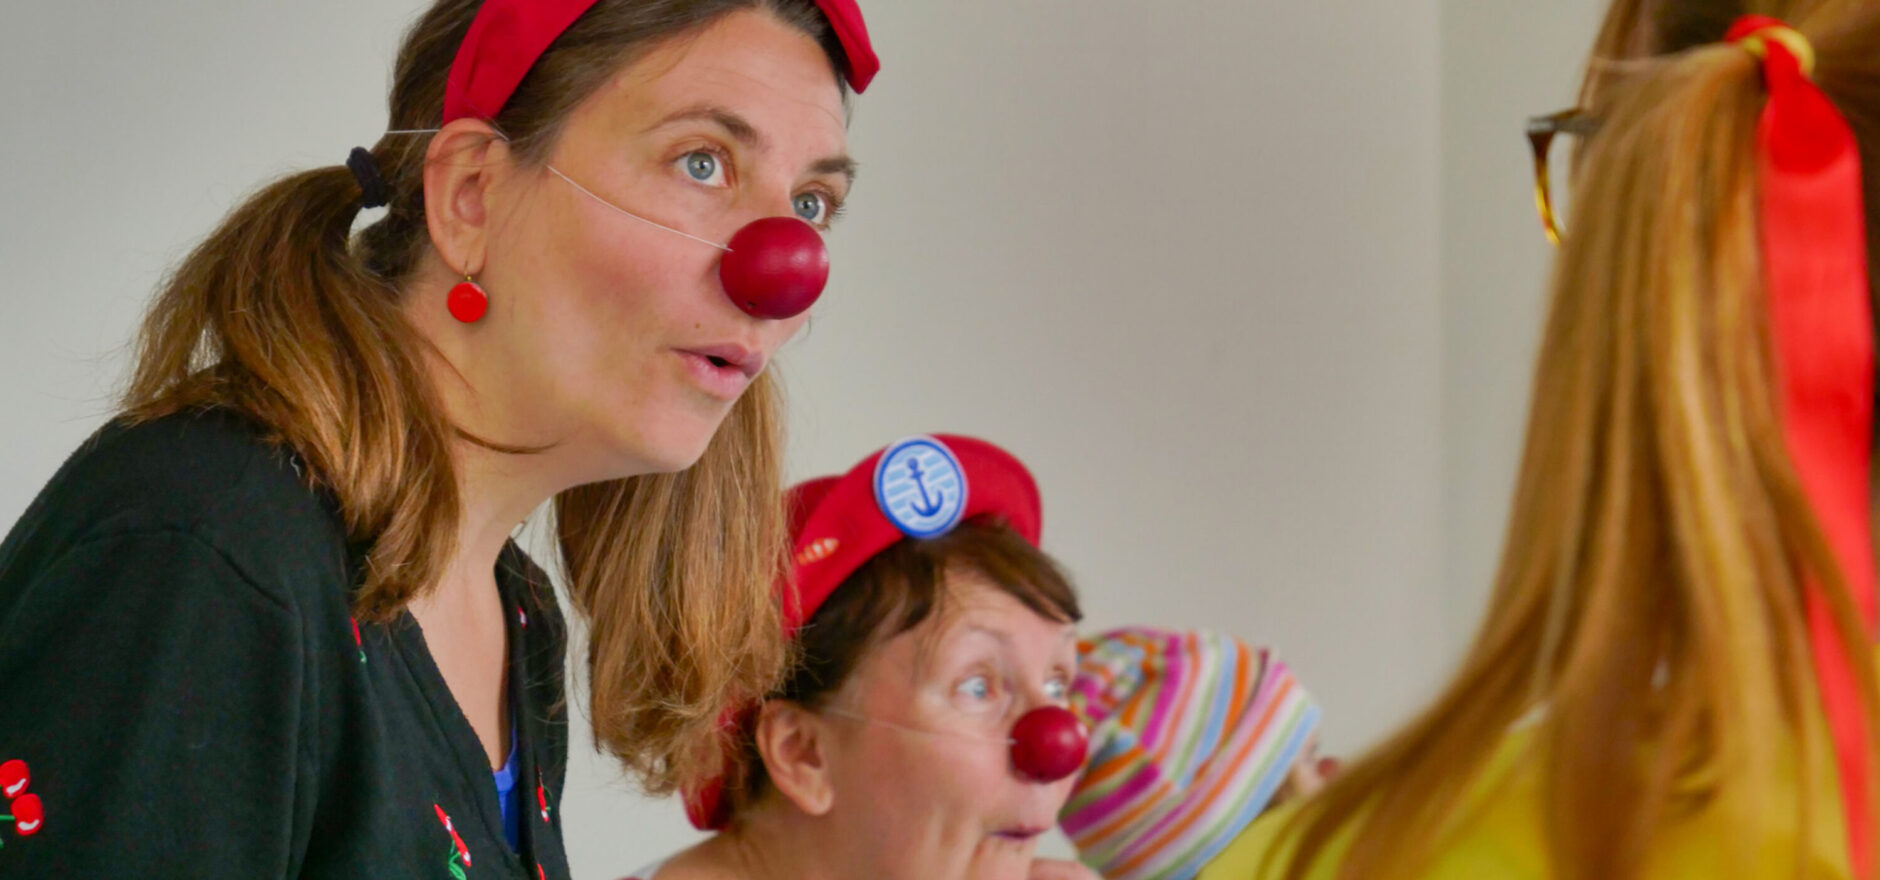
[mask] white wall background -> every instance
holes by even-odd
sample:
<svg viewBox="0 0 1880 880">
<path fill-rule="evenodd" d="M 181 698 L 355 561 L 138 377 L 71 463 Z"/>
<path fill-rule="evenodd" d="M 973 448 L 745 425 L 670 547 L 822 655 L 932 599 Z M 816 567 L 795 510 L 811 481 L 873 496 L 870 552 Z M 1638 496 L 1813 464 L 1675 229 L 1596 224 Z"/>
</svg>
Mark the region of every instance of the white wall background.
<svg viewBox="0 0 1880 880">
<path fill-rule="evenodd" d="M 1533 205 L 1531 156 L 1524 134 L 1524 119 L 1573 105 L 1581 69 L 1606 5 L 1602 0 L 1442 0 L 1442 368 L 1443 577 L 1448 640 L 1459 648 L 1471 637 L 1482 613 L 1495 568 L 1524 429 L 1531 362 L 1543 319 L 1546 266 L 1551 254 Z"/>
<path fill-rule="evenodd" d="M 976 433 L 1007 445 L 1033 466 L 1046 493 L 1047 543 L 1079 578 L 1094 627 L 1130 622 L 1219 627 L 1280 648 L 1327 707 L 1329 745 L 1351 751 L 1384 731 L 1431 690 L 1479 611 L 1512 472 L 1546 251 L 1530 212 L 1520 119 L 1565 103 L 1599 4 L 1592 0 L 1345 0 L 1287 4 L 1230 0 L 864 0 L 885 71 L 857 106 L 850 147 L 865 165 L 849 217 L 832 242 L 836 273 L 810 332 L 781 359 L 792 393 L 794 476 L 836 471 L 897 436 L 932 429 Z M 0 524 L 12 522 L 67 453 L 106 417 L 136 319 L 157 278 L 244 193 L 277 173 L 338 161 L 379 131 L 391 54 L 417 0 L 176 0 L 161 4 L 0 2 L 0 325 Z M 691 839 L 676 805 L 639 800 L 608 766 L 577 743 L 565 813 L 577 876 L 614 877 Z"/>
</svg>

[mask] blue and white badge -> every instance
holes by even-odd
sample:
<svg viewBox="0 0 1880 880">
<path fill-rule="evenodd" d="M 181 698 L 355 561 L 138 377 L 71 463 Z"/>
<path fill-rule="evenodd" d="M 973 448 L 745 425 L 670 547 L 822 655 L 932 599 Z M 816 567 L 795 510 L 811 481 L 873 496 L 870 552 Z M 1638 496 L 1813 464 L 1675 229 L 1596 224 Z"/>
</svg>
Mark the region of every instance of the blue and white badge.
<svg viewBox="0 0 1880 880">
<path fill-rule="evenodd" d="M 884 451 L 875 470 L 874 485 L 878 507 L 892 524 L 909 537 L 930 538 L 947 533 L 958 524 L 966 508 L 968 485 L 966 474 L 955 454 L 941 441 L 931 437 L 919 436 L 897 442 Z"/>
</svg>

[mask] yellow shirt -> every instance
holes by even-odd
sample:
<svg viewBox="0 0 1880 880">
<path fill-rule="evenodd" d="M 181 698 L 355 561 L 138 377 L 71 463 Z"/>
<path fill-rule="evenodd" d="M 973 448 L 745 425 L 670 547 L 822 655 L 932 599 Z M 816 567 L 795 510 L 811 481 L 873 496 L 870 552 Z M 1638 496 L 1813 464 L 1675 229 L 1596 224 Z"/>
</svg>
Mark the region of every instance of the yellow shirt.
<svg viewBox="0 0 1880 880">
<path fill-rule="evenodd" d="M 1756 815 L 1754 835 L 1745 835 L 1743 818 L 1724 815 L 1721 807 L 1706 807 L 1666 829 L 1650 857 L 1644 876 L 1653 880 L 1709 880 L 1726 877 L 1774 877 L 1849 878 L 1837 783 L 1830 765 L 1816 768 L 1818 802 L 1812 808 L 1818 827 L 1805 836 L 1794 822 L 1794 788 Z M 1481 773 L 1453 831 L 1422 877 L 1426 880 L 1476 880 L 1480 878 L 1547 880 L 1552 877 L 1543 840 L 1541 780 L 1534 760 L 1524 760 L 1528 736 L 1512 732 Z M 1267 814 L 1251 825 L 1200 873 L 1199 880 L 1276 880 L 1281 874 L 1285 858 L 1265 859 L 1276 846 L 1288 854 L 1291 848 L 1281 832 L 1294 811 L 1284 808 Z M 1337 857 L 1350 844 L 1348 834 L 1334 842 L 1307 875 L 1311 880 L 1329 880 L 1336 875 Z M 1807 872 L 1798 876 L 1798 852 L 1807 847 Z"/>
</svg>

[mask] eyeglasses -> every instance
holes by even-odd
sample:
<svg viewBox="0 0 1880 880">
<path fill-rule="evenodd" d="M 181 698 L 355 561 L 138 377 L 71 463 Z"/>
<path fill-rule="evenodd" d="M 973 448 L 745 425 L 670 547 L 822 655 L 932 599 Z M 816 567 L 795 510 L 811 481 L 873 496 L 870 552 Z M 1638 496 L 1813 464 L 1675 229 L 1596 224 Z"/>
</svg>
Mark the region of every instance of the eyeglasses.
<svg viewBox="0 0 1880 880">
<path fill-rule="evenodd" d="M 1559 134 L 1585 136 L 1594 133 L 1599 127 L 1598 120 L 1578 107 L 1542 116 L 1532 117 L 1526 122 L 1526 135 L 1531 146 L 1534 165 L 1536 206 L 1549 241 L 1558 246 L 1563 226 L 1553 198 L 1550 169 L 1550 154 Z M 1557 161 L 1551 167 L 1563 167 L 1566 163 Z"/>
</svg>

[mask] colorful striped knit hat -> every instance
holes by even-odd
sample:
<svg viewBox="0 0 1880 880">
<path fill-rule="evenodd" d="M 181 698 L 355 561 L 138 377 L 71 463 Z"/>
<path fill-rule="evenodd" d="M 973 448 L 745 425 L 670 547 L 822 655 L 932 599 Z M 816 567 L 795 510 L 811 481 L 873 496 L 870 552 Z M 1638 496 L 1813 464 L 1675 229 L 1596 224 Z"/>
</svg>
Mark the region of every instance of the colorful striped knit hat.
<svg viewBox="0 0 1880 880">
<path fill-rule="evenodd" d="M 1318 724 L 1320 711 L 1282 662 L 1231 637 L 1207 632 L 1174 632 L 1130 627 L 1081 642 L 1079 674 L 1071 705 L 1091 729 L 1091 759 L 1059 819 L 1085 863 L 1112 880 L 1192 878 L 1273 800 Z"/>
</svg>

